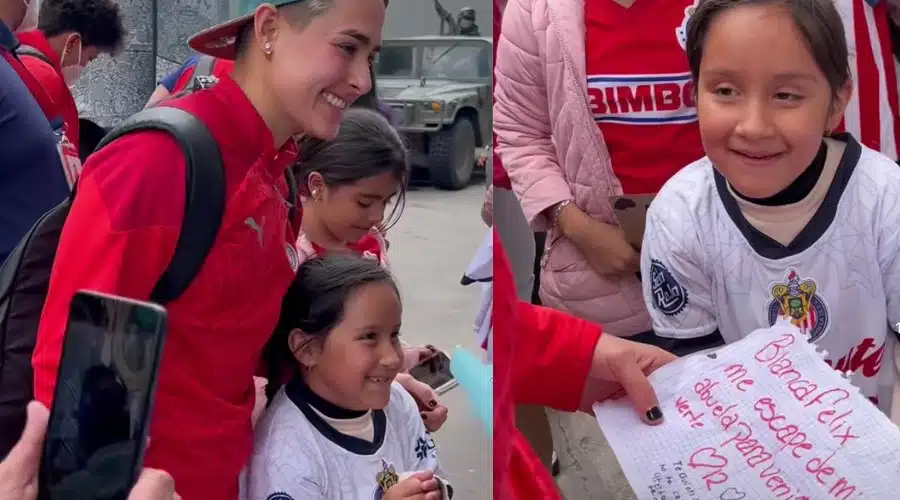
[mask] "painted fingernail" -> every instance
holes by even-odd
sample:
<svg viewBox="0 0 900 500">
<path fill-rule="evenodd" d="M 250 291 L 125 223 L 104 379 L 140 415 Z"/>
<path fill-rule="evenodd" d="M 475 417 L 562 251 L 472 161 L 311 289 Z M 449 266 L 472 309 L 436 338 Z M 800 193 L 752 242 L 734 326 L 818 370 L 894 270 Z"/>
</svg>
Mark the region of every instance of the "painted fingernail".
<svg viewBox="0 0 900 500">
<path fill-rule="evenodd" d="M 428 406 L 433 409 L 437 407 L 438 404 L 436 400 L 433 399 L 428 402 Z"/>
<path fill-rule="evenodd" d="M 653 422 L 660 420 L 663 416 L 662 412 L 658 406 L 655 406 L 646 412 L 646 417 L 648 421 Z"/>
</svg>

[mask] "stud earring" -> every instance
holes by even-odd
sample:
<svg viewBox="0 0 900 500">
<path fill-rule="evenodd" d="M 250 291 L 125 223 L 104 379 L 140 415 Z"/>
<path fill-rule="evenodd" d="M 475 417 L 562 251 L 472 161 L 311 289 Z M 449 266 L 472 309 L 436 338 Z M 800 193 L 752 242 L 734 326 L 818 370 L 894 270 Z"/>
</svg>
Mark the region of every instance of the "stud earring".
<svg viewBox="0 0 900 500">
<path fill-rule="evenodd" d="M 266 42 L 264 46 L 264 50 L 267 55 L 270 55 L 272 52 L 272 47 L 270 42 Z"/>
<path fill-rule="evenodd" d="M 317 190 L 313 190 L 311 194 L 314 201 L 318 201 L 319 199 L 318 192 Z"/>
</svg>

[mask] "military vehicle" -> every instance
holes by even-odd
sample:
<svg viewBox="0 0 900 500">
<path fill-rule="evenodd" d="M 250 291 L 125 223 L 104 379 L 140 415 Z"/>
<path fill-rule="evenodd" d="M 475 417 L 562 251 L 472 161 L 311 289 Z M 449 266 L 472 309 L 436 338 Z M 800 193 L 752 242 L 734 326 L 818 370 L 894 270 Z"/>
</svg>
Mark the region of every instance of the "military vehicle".
<svg viewBox="0 0 900 500">
<path fill-rule="evenodd" d="M 398 130 L 407 138 L 413 158 L 414 167 L 427 169 L 432 183 L 438 188 L 453 190 L 460 189 L 468 185 L 476 164 L 476 151 L 491 144 L 492 106 L 491 82 L 492 74 L 492 39 L 484 37 L 462 36 L 420 36 L 416 37 L 385 39 L 375 63 L 378 97 L 393 110 Z"/>
</svg>

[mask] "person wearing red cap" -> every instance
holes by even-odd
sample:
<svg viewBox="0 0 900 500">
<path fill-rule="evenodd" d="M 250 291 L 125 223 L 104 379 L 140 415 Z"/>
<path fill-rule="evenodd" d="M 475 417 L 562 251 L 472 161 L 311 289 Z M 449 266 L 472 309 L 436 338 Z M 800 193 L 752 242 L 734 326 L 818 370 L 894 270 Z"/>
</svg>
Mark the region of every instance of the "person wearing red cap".
<svg viewBox="0 0 900 500">
<path fill-rule="evenodd" d="M 385 0 L 242 0 L 242 16 L 197 34 L 187 42 L 195 51 L 234 62 L 234 70 L 209 89 L 160 104 L 187 111 L 203 122 L 219 145 L 224 167 L 226 206 L 216 242 L 186 293 L 168 304 L 169 328 L 159 374 L 145 465 L 171 473 L 184 499 L 236 500 L 238 496 L 238 477 L 252 450 L 251 414 L 255 400 L 254 376 L 262 349 L 277 323 L 281 301 L 297 270 L 295 223 L 289 220 L 288 191 L 283 173 L 296 162 L 295 136 L 303 134 L 327 140 L 335 137 L 345 108 L 370 89 L 369 65 L 379 45 L 385 16 Z M 61 236 L 33 356 L 35 398 L 45 405 L 51 404 L 70 299 L 77 289 L 86 289 L 146 300 L 173 256 L 185 209 L 185 167 L 182 149 L 171 135 L 156 131 L 138 131 L 114 141 L 89 157 L 79 182 L 78 191 Z"/>
<path fill-rule="evenodd" d="M 611 335 L 602 335 L 600 326 L 556 310 L 530 304 L 517 299 L 515 283 L 506 254 L 496 232 L 494 232 L 493 316 L 494 420 L 493 452 L 494 456 L 493 487 L 494 497 L 506 500 L 530 499 L 555 500 L 560 498 L 552 477 L 516 427 L 514 404 L 534 404 L 565 411 L 583 410 L 589 413 L 593 402 L 608 399 L 624 392 L 646 423 L 653 426 L 664 421 L 654 391 L 646 376 L 677 357 L 655 346 L 634 342 Z"/>
</svg>

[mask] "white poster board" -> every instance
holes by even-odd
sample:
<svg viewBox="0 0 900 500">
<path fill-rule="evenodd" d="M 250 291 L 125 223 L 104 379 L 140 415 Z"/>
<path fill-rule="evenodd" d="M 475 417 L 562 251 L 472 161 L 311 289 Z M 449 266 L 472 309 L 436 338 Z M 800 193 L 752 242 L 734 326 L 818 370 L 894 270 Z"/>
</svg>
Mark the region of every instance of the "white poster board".
<svg viewBox="0 0 900 500">
<path fill-rule="evenodd" d="M 656 371 L 649 379 L 656 390 L 665 419 L 660 426 L 644 425 L 626 399 L 594 405 L 595 415 L 639 500 L 759 500 L 900 499 L 900 430 L 852 386 L 851 381 L 829 367 L 802 333 L 785 321 L 771 328 L 756 331 L 742 340 L 714 352 L 681 359 Z"/>
</svg>

